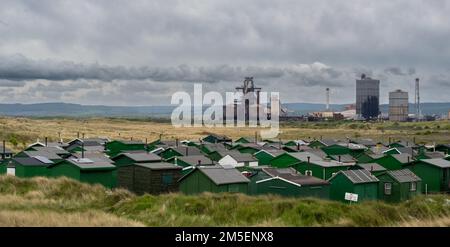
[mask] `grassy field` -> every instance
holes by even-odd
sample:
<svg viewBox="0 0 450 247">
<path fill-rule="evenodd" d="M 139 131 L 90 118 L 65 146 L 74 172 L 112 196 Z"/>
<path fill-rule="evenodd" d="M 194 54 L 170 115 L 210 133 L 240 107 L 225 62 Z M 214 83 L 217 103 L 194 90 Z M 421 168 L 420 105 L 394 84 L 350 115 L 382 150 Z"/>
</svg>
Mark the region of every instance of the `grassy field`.
<svg viewBox="0 0 450 247">
<path fill-rule="evenodd" d="M 256 128 L 175 128 L 167 122 L 143 119 L 97 118 L 76 119 L 70 118 L 19 118 L 1 117 L 0 122 L 0 140 L 7 140 L 10 148 L 18 150 L 38 139 L 42 140 L 47 137 L 54 142 L 60 138 L 66 141 L 77 137 L 77 132 L 84 133 L 86 137 L 108 137 L 114 139 L 127 139 L 132 138 L 136 140 L 156 140 L 161 134 L 163 139 L 173 139 L 177 138 L 195 140 L 210 132 L 227 135 L 233 138 L 244 136 L 254 137 Z M 283 140 L 295 139 L 330 138 L 336 138 L 340 139 L 364 137 L 387 142 L 390 137 L 396 139 L 408 139 L 412 141 L 414 137 L 418 143 L 450 143 L 450 121 L 445 121 L 410 123 L 394 123 L 390 122 L 378 123 L 346 122 L 337 122 L 304 123 L 304 122 L 283 123 L 281 127 L 282 132 L 279 137 Z"/>
<path fill-rule="evenodd" d="M 251 197 L 238 194 L 204 194 L 197 196 L 188 196 L 177 194 L 136 196 L 124 190 L 108 190 L 103 187 L 84 184 L 64 178 L 56 179 L 37 178 L 29 179 L 21 179 L 10 176 L 0 176 L 0 226 L 450 226 L 450 196 L 439 195 L 426 197 L 420 197 L 398 204 L 387 204 L 380 202 L 369 202 L 352 205 L 315 199 L 291 199 L 272 196 Z"/>
</svg>

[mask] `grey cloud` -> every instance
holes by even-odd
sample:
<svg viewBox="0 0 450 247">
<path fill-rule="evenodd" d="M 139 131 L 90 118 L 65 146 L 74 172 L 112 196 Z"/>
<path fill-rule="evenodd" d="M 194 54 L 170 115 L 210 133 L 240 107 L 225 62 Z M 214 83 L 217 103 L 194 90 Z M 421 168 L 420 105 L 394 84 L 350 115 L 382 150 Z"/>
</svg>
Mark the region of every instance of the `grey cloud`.
<svg viewBox="0 0 450 247">
<path fill-rule="evenodd" d="M 410 76 L 415 74 L 416 72 L 415 68 L 408 68 L 407 70 L 403 71 L 403 69 L 398 67 L 390 67 L 385 69 L 385 73 L 388 74 L 398 76 Z"/>
<path fill-rule="evenodd" d="M 14 81 L 10 80 L 0 79 L 0 87 L 22 87 L 26 84 L 25 83 L 24 81 Z"/>
</svg>

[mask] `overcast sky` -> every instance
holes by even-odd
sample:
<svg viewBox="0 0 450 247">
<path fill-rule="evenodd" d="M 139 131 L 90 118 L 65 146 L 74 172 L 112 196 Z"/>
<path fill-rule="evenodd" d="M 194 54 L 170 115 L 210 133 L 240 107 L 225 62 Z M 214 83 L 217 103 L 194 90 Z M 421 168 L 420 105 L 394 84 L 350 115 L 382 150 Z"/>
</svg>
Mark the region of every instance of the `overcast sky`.
<svg viewBox="0 0 450 247">
<path fill-rule="evenodd" d="M 269 0 L 179 1 L 110 1 L 34 1 L 2 0 L 0 4 L 0 102 L 7 103 L 65 102 L 87 104 L 122 105 L 169 105 L 172 93 L 182 90 L 192 92 L 194 82 L 204 83 L 204 90 L 232 91 L 241 84 L 244 76 L 254 76 L 256 84 L 266 91 L 279 91 L 282 102 L 324 102 L 326 86 L 331 89 L 331 103 L 351 103 L 355 101 L 355 80 L 362 72 L 381 80 L 381 101 L 386 104 L 389 91 L 399 89 L 409 91 L 411 103 L 414 95 L 414 78 L 420 77 L 422 102 L 450 102 L 450 1 L 442 0 L 425 1 L 403 0 L 367 1 L 363 0 L 327 1 L 308 0 L 278 1 Z"/>
</svg>

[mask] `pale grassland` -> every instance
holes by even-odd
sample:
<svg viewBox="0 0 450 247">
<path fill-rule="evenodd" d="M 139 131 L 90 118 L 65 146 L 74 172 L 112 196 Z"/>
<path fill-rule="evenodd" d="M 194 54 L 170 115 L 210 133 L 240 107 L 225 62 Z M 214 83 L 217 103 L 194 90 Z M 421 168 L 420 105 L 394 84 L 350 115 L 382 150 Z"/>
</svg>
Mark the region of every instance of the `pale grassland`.
<svg viewBox="0 0 450 247">
<path fill-rule="evenodd" d="M 192 127 L 184 128 L 175 128 L 169 123 L 140 120 L 131 120 L 116 118 L 88 118 L 84 119 L 62 118 L 48 118 L 44 119 L 30 118 L 21 118 L 1 117 L 0 122 L 0 138 L 9 141 L 8 146 L 16 151 L 40 138 L 41 142 L 46 137 L 53 141 L 59 140 L 59 136 L 66 141 L 77 137 L 77 132 L 84 133 L 86 137 L 107 137 L 113 139 L 128 139 L 152 141 L 158 139 L 161 133 L 163 139 L 181 139 L 197 140 L 210 132 L 226 135 L 235 139 L 239 137 L 255 137 L 255 131 L 260 129 L 250 128 L 196 128 Z M 301 122 L 283 123 L 281 127 L 281 133 L 279 137 L 283 140 L 323 138 L 335 138 L 343 140 L 347 138 L 372 138 L 386 143 L 389 139 L 407 139 L 411 141 L 415 138 L 417 143 L 450 143 L 450 121 L 436 121 L 436 122 L 404 123 L 397 124 L 392 122 L 378 123 L 335 122 L 309 123 Z"/>
<path fill-rule="evenodd" d="M 41 178 L 23 179 L 2 175 L 0 179 L 0 226 L 169 226 L 173 227 L 180 226 L 409 226 L 450 226 L 450 195 L 421 196 L 398 204 L 388 204 L 381 202 L 365 202 L 351 205 L 338 202 L 307 198 L 286 198 L 275 196 L 250 196 L 238 194 L 216 194 L 206 193 L 195 196 L 190 196 L 179 194 L 150 195 L 136 196 L 124 190 L 108 190 L 103 187 L 84 184 L 65 178 L 53 179 Z"/>
</svg>

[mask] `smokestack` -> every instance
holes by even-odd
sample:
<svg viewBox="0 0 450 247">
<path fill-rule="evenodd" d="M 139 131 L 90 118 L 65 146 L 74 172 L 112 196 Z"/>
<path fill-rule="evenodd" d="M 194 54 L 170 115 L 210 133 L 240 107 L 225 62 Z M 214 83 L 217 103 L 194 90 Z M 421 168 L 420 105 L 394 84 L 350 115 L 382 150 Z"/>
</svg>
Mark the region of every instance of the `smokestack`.
<svg viewBox="0 0 450 247">
<path fill-rule="evenodd" d="M 179 143 L 179 139 L 177 137 L 176 139 L 176 147 L 178 147 Z"/>
<path fill-rule="evenodd" d="M 330 98 L 330 89 L 328 88 L 326 88 L 326 108 L 327 112 L 329 110 Z"/>
<path fill-rule="evenodd" d="M 341 162 L 341 155 L 338 156 L 338 161 Z"/>
<path fill-rule="evenodd" d="M 198 160 L 198 166 L 202 165 L 201 164 L 201 160 Z"/>
<path fill-rule="evenodd" d="M 420 79 L 418 78 L 416 78 L 415 83 L 415 98 L 416 116 L 416 121 L 420 121 L 421 117 L 420 100 Z"/>
<path fill-rule="evenodd" d="M 307 160 L 309 164 L 310 162 L 310 156 L 307 156 Z"/>
<path fill-rule="evenodd" d="M 297 151 L 300 151 L 300 143 L 297 143 Z"/>
<path fill-rule="evenodd" d="M 188 156 L 188 147 L 185 147 L 185 155 Z"/>
<path fill-rule="evenodd" d="M 410 163 L 410 156 L 407 157 L 407 162 Z"/>
<path fill-rule="evenodd" d="M 47 147 L 48 143 L 48 137 L 45 137 L 45 147 Z"/>
</svg>

